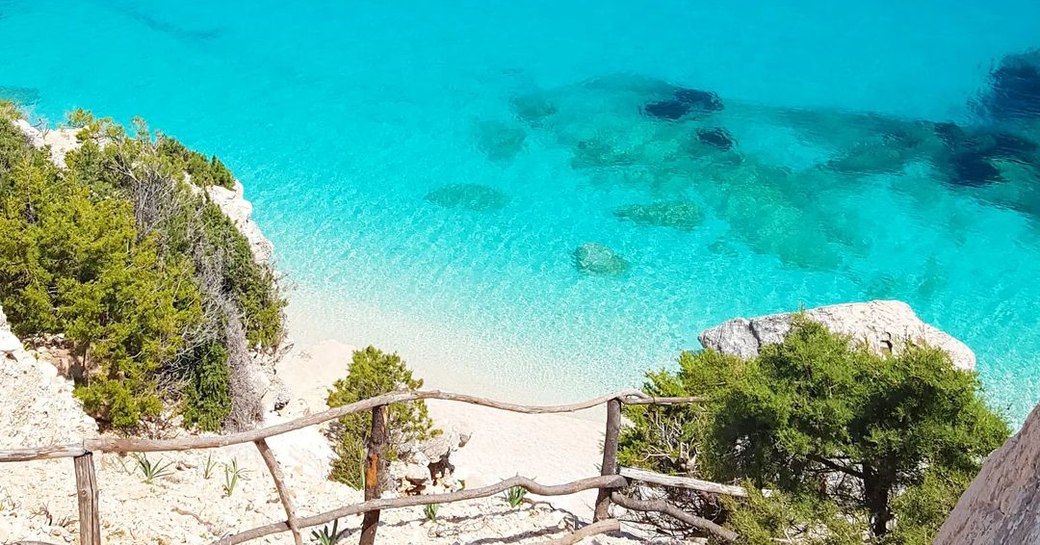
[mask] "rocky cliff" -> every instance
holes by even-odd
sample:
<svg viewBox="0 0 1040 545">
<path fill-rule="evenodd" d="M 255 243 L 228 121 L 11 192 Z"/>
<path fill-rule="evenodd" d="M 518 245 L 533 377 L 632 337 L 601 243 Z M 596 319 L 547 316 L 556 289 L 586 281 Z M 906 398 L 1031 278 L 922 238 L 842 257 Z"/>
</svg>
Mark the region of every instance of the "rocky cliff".
<svg viewBox="0 0 1040 545">
<path fill-rule="evenodd" d="M 291 348 L 292 342 L 286 338 L 278 349 L 264 351 L 252 350 L 247 361 L 233 369 L 232 381 L 234 386 L 235 404 L 247 408 L 239 412 L 259 416 L 269 414 L 286 406 L 290 399 L 289 392 L 275 372 L 275 363 Z M 251 218 L 253 208 L 251 203 L 245 199 L 243 185 L 236 179 L 233 190 L 211 185 L 204 190 L 209 197 L 231 221 L 248 242 L 255 262 L 273 269 L 273 244 L 264 236 L 259 227 Z M 66 168 L 65 155 L 83 146 L 77 135 L 81 130 L 74 128 L 42 129 L 36 128 L 23 118 L 14 121 L 15 126 L 22 132 L 34 147 L 48 149 L 51 161 L 60 168 Z M 186 175 L 189 185 L 196 193 L 204 189 L 191 185 L 190 176 Z"/>
<path fill-rule="evenodd" d="M 980 472 L 962 496 L 942 527 L 932 545 L 1021 545 L 1040 544 L 1040 406 L 1036 406 L 1020 431 L 1003 446 L 988 457 Z"/>
<path fill-rule="evenodd" d="M 862 342 L 876 354 L 898 353 L 909 343 L 924 344 L 942 349 L 948 353 L 957 368 L 974 369 L 976 358 L 970 348 L 952 336 L 922 321 L 907 304 L 899 301 L 877 301 L 826 306 L 803 311 L 809 319 L 822 323 L 832 331 L 851 336 L 854 342 Z M 735 318 L 702 332 L 698 337 L 703 347 L 745 358 L 755 357 L 763 345 L 780 343 L 790 329 L 793 312 L 750 318 Z"/>
</svg>

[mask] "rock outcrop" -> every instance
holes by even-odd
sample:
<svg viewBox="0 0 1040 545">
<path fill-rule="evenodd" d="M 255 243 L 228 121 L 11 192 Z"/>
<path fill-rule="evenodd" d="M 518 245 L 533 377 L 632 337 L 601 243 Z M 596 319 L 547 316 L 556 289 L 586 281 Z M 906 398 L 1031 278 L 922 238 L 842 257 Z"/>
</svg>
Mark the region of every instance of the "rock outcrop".
<svg viewBox="0 0 1040 545">
<path fill-rule="evenodd" d="M 388 478 L 391 486 L 400 493 L 408 495 L 431 493 L 430 489 L 440 492 L 448 492 L 461 489 L 462 485 L 453 475 L 455 468 L 450 459 L 451 455 L 468 442 L 470 437 L 469 432 L 450 429 L 437 436 L 421 442 L 411 442 L 400 446 L 398 450 L 399 458 L 391 462 L 388 469 Z"/>
<path fill-rule="evenodd" d="M 209 186 L 206 190 L 211 199 L 232 222 L 249 242 L 255 260 L 262 264 L 270 264 L 273 256 L 273 244 L 264 236 L 259 227 L 251 218 L 253 206 L 244 196 L 244 187 L 236 178 L 233 191 L 219 186 Z"/>
<path fill-rule="evenodd" d="M 56 444 L 65 444 L 81 440 L 85 437 L 97 435 L 98 431 L 96 423 L 83 412 L 81 403 L 72 395 L 73 383 L 58 374 L 56 367 L 49 362 L 40 360 L 24 348 L 21 342 L 12 332 L 2 309 L 0 309 L 0 383 L 4 391 L 0 408 L 0 448 L 26 448 Z"/>
<path fill-rule="evenodd" d="M 909 343 L 924 344 L 945 350 L 956 367 L 968 370 L 974 369 L 976 358 L 970 348 L 952 336 L 922 321 L 907 304 L 899 301 L 875 301 L 824 306 L 804 311 L 807 318 L 821 323 L 835 332 L 851 336 L 854 341 L 864 342 L 870 350 L 879 354 L 898 353 Z M 784 313 L 751 318 L 736 318 L 702 332 L 698 338 L 705 348 L 745 358 L 757 356 L 762 345 L 781 343 L 791 327 L 791 320 L 795 313 Z"/>
<path fill-rule="evenodd" d="M 938 533 L 932 545 L 1031 545 L 1040 544 L 1040 461 L 1040 404 L 1027 418 L 1021 430 L 1000 448 L 989 455 L 981 470 L 964 493 Z"/>
<path fill-rule="evenodd" d="M 290 395 L 282 380 L 275 374 L 275 364 L 291 347 L 292 342 L 286 339 L 278 349 L 267 351 L 251 351 L 248 359 L 233 367 L 233 390 L 236 404 L 250 407 L 250 410 L 239 410 L 235 413 L 248 416 L 248 422 L 233 427 L 260 424 L 264 413 L 280 410 L 290 402 Z M 254 260 L 261 265 L 273 268 L 273 244 L 264 236 L 259 227 L 251 218 L 253 206 L 244 196 L 244 186 L 236 178 L 233 190 L 215 186 L 206 187 L 205 191 L 210 198 L 232 222 L 249 243 Z M 64 128 L 41 131 L 22 118 L 13 122 L 35 148 L 48 147 L 51 161 L 60 168 L 66 168 L 65 158 L 68 153 L 79 148 L 82 144 L 77 135 L 80 129 Z M 186 172 L 189 185 L 196 192 L 203 190 L 191 184 L 190 177 Z"/>
<path fill-rule="evenodd" d="M 77 136 L 79 129 L 69 128 L 42 131 L 34 127 L 27 121 L 23 119 L 15 120 L 15 124 L 37 149 L 49 146 L 51 161 L 61 168 L 65 168 L 65 158 L 66 154 L 80 147 L 81 143 Z"/>
</svg>

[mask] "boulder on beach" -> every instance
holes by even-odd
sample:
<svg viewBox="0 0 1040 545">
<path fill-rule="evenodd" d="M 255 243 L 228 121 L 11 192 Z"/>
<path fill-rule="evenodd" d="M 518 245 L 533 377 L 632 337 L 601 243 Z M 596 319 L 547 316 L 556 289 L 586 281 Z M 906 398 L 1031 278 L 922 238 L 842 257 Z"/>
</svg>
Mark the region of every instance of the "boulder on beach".
<svg viewBox="0 0 1040 545">
<path fill-rule="evenodd" d="M 635 204 L 621 207 L 616 209 L 613 214 L 617 218 L 634 222 L 638 224 L 657 227 L 665 227 L 683 231 L 691 231 L 701 224 L 704 218 L 704 213 L 700 207 L 694 203 L 686 201 L 671 201 L 646 204 Z"/>
<path fill-rule="evenodd" d="M 612 249 L 604 245 L 590 242 L 581 245 L 574 252 L 575 265 L 580 271 L 593 274 L 615 276 L 622 274 L 630 267 L 627 260 Z"/>
<path fill-rule="evenodd" d="M 942 349 L 948 353 L 955 367 L 967 370 L 975 369 L 976 357 L 970 348 L 954 337 L 922 321 L 907 304 L 899 301 L 875 301 L 824 306 L 804 311 L 806 317 L 822 324 L 832 331 L 852 337 L 854 342 L 862 342 L 873 352 L 879 354 L 897 354 L 910 343 L 926 345 Z M 757 357 L 762 346 L 781 343 L 790 330 L 792 317 L 797 313 L 783 313 L 750 318 L 736 318 L 704 331 L 697 337 L 705 348 L 744 358 Z"/>
<path fill-rule="evenodd" d="M 508 202 L 510 198 L 503 193 L 489 186 L 478 184 L 448 184 L 432 191 L 424 197 L 426 201 L 447 208 L 461 208 L 476 211 L 486 211 L 502 209 Z"/>
</svg>

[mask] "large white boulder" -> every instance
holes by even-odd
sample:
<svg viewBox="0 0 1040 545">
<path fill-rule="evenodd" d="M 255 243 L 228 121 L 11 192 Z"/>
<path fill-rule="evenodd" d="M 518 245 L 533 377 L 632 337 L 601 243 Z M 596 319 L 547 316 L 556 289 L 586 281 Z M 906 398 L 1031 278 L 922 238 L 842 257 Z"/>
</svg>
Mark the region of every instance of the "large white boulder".
<svg viewBox="0 0 1040 545">
<path fill-rule="evenodd" d="M 976 356 L 967 345 L 948 334 L 922 321 L 907 304 L 899 301 L 875 301 L 834 305 L 805 310 L 806 317 L 827 326 L 831 331 L 851 336 L 856 341 L 863 342 L 874 352 L 880 354 L 892 353 L 897 354 L 910 343 L 926 345 L 942 349 L 948 353 L 955 367 L 967 370 L 975 369 Z M 791 318 L 797 313 L 784 313 L 751 318 L 736 318 L 702 332 L 698 338 L 705 348 L 745 358 L 757 356 L 762 345 L 781 343 L 791 328 Z"/>
</svg>

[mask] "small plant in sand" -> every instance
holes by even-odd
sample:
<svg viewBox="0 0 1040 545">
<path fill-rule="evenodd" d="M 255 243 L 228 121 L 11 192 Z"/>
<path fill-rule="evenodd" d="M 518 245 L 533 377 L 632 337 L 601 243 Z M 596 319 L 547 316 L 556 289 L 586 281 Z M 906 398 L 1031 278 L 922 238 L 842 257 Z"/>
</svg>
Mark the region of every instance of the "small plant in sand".
<svg viewBox="0 0 1040 545">
<path fill-rule="evenodd" d="M 518 486 L 514 486 L 505 493 L 505 497 L 511 508 L 516 509 L 524 502 L 527 492 L 525 488 Z"/>
<path fill-rule="evenodd" d="M 226 497 L 231 497 L 235 490 L 240 479 L 248 470 L 240 467 L 237 462 L 237 459 L 233 459 L 230 464 L 224 464 L 224 469 L 225 481 L 222 488 Z"/>
<path fill-rule="evenodd" d="M 18 505 L 7 490 L 3 488 L 0 488 L 0 513 L 17 509 Z"/>
<path fill-rule="evenodd" d="M 42 504 L 31 511 L 31 516 L 42 518 L 45 522 L 46 526 L 55 526 L 65 528 L 67 529 L 77 522 L 77 520 L 68 515 L 57 518 L 52 514 L 47 504 Z"/>
<path fill-rule="evenodd" d="M 315 530 L 311 532 L 311 536 L 316 544 L 321 545 L 334 545 L 339 542 L 340 536 L 338 526 L 338 518 L 331 525 L 326 525 L 319 531 Z"/>
<path fill-rule="evenodd" d="M 439 509 L 439 504 L 429 504 L 424 507 L 423 513 L 425 517 L 429 522 L 436 523 Z"/>
<path fill-rule="evenodd" d="M 211 478 L 213 471 L 217 465 L 217 462 L 212 459 L 212 453 L 209 453 L 203 467 L 203 477 L 207 480 Z"/>
<path fill-rule="evenodd" d="M 143 477 L 143 482 L 147 484 L 153 484 L 156 479 L 162 478 L 173 474 L 170 468 L 173 462 L 153 462 L 144 454 L 135 454 L 133 456 Z"/>
</svg>

